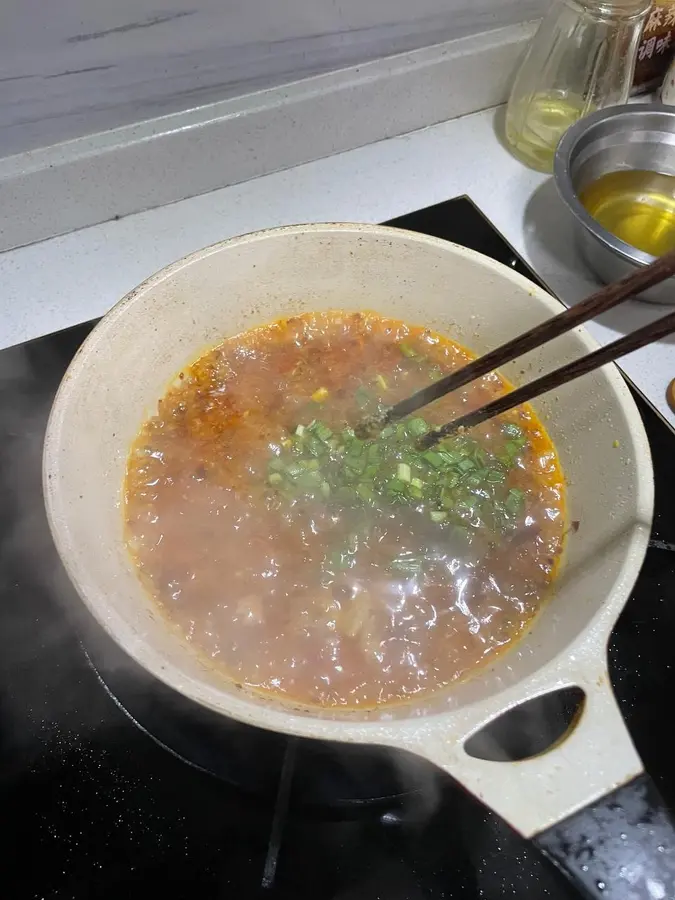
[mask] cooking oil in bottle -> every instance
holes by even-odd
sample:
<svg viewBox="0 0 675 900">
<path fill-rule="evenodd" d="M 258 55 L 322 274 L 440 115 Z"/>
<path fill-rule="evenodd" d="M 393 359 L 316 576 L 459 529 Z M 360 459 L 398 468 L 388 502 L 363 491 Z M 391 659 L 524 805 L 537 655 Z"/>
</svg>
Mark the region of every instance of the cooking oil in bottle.
<svg viewBox="0 0 675 900">
<path fill-rule="evenodd" d="M 515 78 L 506 110 L 506 140 L 513 154 L 527 164 L 542 171 L 551 171 L 553 158 L 558 142 L 568 127 L 585 115 L 605 107 L 626 102 L 632 82 L 638 44 L 651 0 L 554 0 L 530 45 Z"/>
<path fill-rule="evenodd" d="M 606 174 L 584 188 L 580 193 L 580 200 L 591 216 L 610 232 L 633 247 L 658 257 L 675 248 L 675 176 L 640 170 L 625 170 Z"/>
<path fill-rule="evenodd" d="M 506 122 L 506 136 L 513 153 L 529 166 L 539 170 L 548 171 L 552 170 L 553 158 L 558 142 L 567 129 L 581 117 L 593 111 L 584 101 L 582 97 L 573 95 L 564 96 L 555 92 L 536 94 L 522 101 L 520 110 L 518 106 L 510 107 Z"/>
</svg>

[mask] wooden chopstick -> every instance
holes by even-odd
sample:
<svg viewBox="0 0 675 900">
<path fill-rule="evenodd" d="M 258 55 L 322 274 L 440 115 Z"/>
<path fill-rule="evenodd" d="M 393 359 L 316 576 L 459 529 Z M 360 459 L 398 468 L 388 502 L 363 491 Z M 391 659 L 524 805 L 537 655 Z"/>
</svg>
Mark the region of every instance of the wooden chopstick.
<svg viewBox="0 0 675 900">
<path fill-rule="evenodd" d="M 586 356 L 572 362 L 467 414 L 460 417 L 421 438 L 419 443 L 419 447 L 428 448 L 439 440 L 456 432 L 461 428 L 465 429 L 479 424 L 566 383 L 665 336 L 675 331 L 675 311 L 666 316 Z"/>
<path fill-rule="evenodd" d="M 675 251 L 671 251 L 650 264 L 619 281 L 605 286 L 580 303 L 549 319 L 474 361 L 396 404 L 380 416 L 374 418 L 363 428 L 382 427 L 390 422 L 409 415 L 416 410 L 492 371 L 521 355 L 578 326 L 675 274 Z"/>
</svg>

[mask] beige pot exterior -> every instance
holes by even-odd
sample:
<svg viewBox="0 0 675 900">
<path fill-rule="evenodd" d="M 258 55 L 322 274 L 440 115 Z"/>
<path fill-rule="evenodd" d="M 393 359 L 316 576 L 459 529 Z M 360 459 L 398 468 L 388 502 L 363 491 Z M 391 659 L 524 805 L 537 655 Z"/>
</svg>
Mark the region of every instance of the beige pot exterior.
<svg viewBox="0 0 675 900">
<path fill-rule="evenodd" d="M 194 701 L 234 719 L 281 732 L 331 740 L 380 744 L 409 749 L 443 767 L 527 837 L 545 828 L 638 774 L 642 767 L 616 706 L 607 675 L 606 647 L 609 634 L 633 587 L 646 551 L 652 516 L 653 482 L 649 448 L 639 415 L 619 372 L 611 365 L 535 402 L 558 449 L 567 478 L 569 516 L 581 526 L 569 539 L 564 567 L 551 599 L 524 640 L 476 678 L 421 704 L 358 714 L 294 709 L 256 697 L 227 684 L 168 629 L 136 577 L 122 542 L 121 489 L 129 444 L 179 370 L 223 338 L 282 315 L 320 309 L 369 309 L 435 328 L 481 354 L 561 310 L 561 304 L 518 274 L 473 251 L 433 238 L 382 226 L 326 224 L 288 227 L 247 235 L 206 248 L 159 272 L 122 300 L 98 325 L 77 354 L 63 380 L 51 413 L 44 450 L 44 487 L 48 515 L 57 548 L 84 603 L 122 648 L 156 677 Z M 463 750 L 464 740 L 504 710 L 549 690 L 571 685 L 582 687 L 588 700 L 579 725 L 562 743 L 544 755 L 518 764 L 471 759 Z M 581 328 L 503 369 L 517 385 L 597 347 Z"/>
</svg>

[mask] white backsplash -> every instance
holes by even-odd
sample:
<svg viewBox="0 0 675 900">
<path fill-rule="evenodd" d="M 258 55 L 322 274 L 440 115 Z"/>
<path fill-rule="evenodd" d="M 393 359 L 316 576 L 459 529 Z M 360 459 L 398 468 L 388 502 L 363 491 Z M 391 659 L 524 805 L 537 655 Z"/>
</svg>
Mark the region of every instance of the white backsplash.
<svg viewBox="0 0 675 900">
<path fill-rule="evenodd" d="M 5 0 L 0 17 L 0 157 L 13 153 L 270 86 L 286 83 L 312 74 L 538 17 L 549 0 L 296 0 L 83 0 Z"/>
</svg>

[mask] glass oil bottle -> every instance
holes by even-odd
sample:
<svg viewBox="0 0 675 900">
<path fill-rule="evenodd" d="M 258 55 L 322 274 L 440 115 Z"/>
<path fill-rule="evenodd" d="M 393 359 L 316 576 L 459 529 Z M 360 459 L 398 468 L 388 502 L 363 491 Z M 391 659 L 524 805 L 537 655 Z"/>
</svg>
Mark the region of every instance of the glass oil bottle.
<svg viewBox="0 0 675 900">
<path fill-rule="evenodd" d="M 506 139 L 512 153 L 526 164 L 541 171 L 551 172 L 555 148 L 566 129 L 583 116 L 601 108 L 626 102 L 632 85 L 638 44 L 651 0 L 557 0 L 543 20 L 517 73 L 508 104 L 506 116 Z"/>
</svg>

